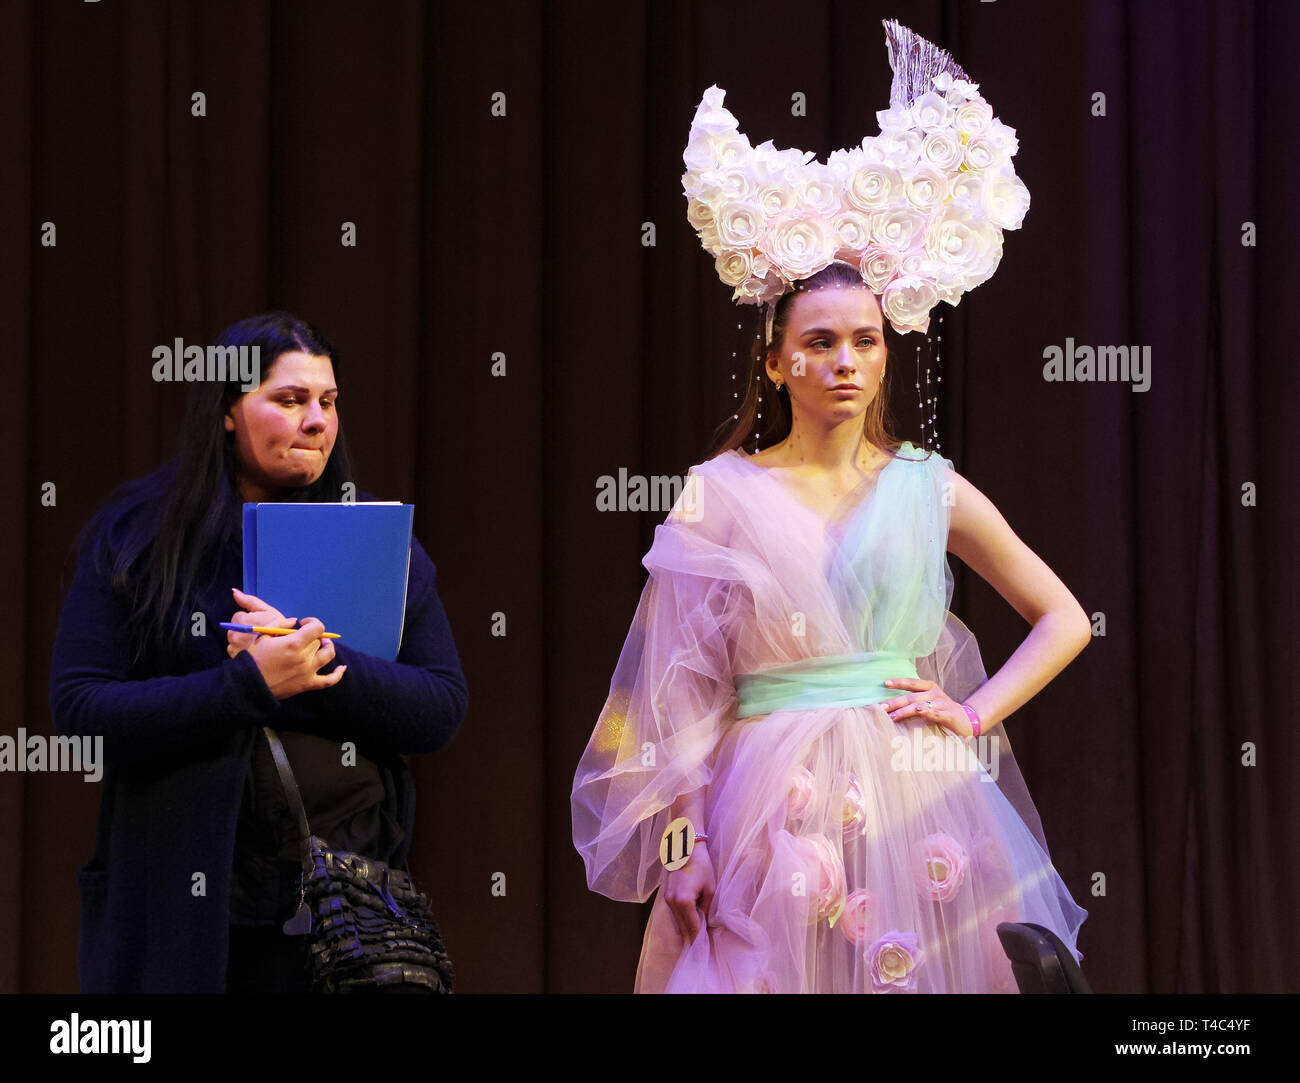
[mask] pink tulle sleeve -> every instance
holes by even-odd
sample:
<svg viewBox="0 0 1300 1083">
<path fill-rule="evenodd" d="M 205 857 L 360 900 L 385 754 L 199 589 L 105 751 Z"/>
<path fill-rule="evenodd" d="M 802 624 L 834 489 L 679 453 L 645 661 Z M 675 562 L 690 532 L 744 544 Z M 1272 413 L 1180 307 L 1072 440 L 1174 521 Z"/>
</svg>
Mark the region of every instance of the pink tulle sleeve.
<svg viewBox="0 0 1300 1083">
<path fill-rule="evenodd" d="M 618 901 L 645 901 L 661 881 L 659 845 L 674 800 L 709 786 L 719 732 L 734 716 L 736 702 L 731 657 L 732 631 L 747 609 L 745 557 L 729 549 L 724 501 L 708 500 L 708 483 L 695 468 L 667 521 L 656 530 L 655 542 L 643 562 L 650 573 L 612 680 L 609 696 L 577 768 L 571 800 L 575 846 L 583 857 L 590 888 Z"/>
</svg>

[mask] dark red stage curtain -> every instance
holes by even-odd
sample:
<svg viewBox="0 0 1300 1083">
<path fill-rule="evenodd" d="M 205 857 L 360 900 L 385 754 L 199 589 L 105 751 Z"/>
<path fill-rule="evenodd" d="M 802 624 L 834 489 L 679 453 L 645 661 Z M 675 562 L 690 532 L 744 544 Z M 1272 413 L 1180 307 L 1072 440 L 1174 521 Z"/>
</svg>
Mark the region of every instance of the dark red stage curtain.
<svg viewBox="0 0 1300 1083">
<path fill-rule="evenodd" d="M 416 533 L 433 557 L 470 688 L 470 717 L 451 748 L 414 762 L 420 800 L 412 869 L 430 895 L 465 992 L 630 991 L 646 911 L 589 894 L 570 837 L 568 792 L 645 579 L 640 560 L 663 513 L 597 512 L 596 479 L 603 474 L 683 475 L 724 416 L 753 313 L 734 309 L 685 220 L 680 161 L 696 102 L 716 82 L 751 138 L 826 153 L 872 134 L 891 81 L 879 20 L 895 17 L 954 52 L 1021 145 L 1015 164 L 1034 201 L 995 278 L 944 314 L 941 448 L 1071 588 L 1105 634 L 1008 724 L 1059 871 L 1090 915 L 1079 940 L 1092 986 L 1102 992 L 1296 991 L 1300 807 L 1291 796 L 1298 716 L 1289 682 L 1297 595 L 1295 456 L 1282 439 L 1300 381 L 1285 333 L 1298 271 L 1285 193 L 1300 170 L 1295 134 L 1297 6 L 1232 0 L 1059 4 L 863 0 L 731 3 L 199 3 L 60 0 L 0 5 L 0 229 L 3 263 L 0 423 L 10 484 L 0 555 L 10 588 L 0 658 L 4 733 L 49 732 L 49 656 L 76 532 L 117 483 L 148 472 L 172 451 L 184 390 L 151 380 L 151 348 L 177 338 L 203 343 L 232 320 L 276 306 L 318 323 L 342 350 L 341 412 L 363 489 L 416 504 Z M 5 774 L 0 787 L 0 991 L 73 992 L 79 910 L 73 873 L 91 854 L 100 788 L 75 777 Z M 1151 384 L 1045 382 L 1044 350 L 1074 344 L 1150 347 Z M 975 629 L 992 672 L 1028 630 L 994 592 L 956 562 L 956 611 Z M 905 393 L 894 402 L 900 436 L 917 438 L 916 401 Z M 807 94 L 807 116 L 790 115 L 793 92 Z M 916 344 L 904 340 L 895 358 L 910 369 Z"/>
</svg>

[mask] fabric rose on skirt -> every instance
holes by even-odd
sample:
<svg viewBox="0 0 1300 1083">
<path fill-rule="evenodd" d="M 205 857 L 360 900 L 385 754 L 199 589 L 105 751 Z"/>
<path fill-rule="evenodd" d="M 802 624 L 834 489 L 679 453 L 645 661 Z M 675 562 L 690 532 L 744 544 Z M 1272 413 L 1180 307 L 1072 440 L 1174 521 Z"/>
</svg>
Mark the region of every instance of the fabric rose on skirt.
<svg viewBox="0 0 1300 1083">
<path fill-rule="evenodd" d="M 808 814 L 814 799 L 816 787 L 815 777 L 807 767 L 800 766 L 792 772 L 788 802 L 788 816 L 791 821 L 800 822 Z"/>
<path fill-rule="evenodd" d="M 794 843 L 804 871 L 803 887 L 809 898 L 809 923 L 828 920 L 832 928 L 844 911 L 846 896 L 846 876 L 839 847 L 824 835 L 795 838 Z"/>
<path fill-rule="evenodd" d="M 964 881 L 969 862 L 965 849 L 950 836 L 943 833 L 936 833 L 925 838 L 919 845 L 915 867 L 917 889 L 924 898 L 946 903 L 954 898 Z"/>
<path fill-rule="evenodd" d="M 914 971 L 923 961 L 924 957 L 915 934 L 894 930 L 885 934 L 873 943 L 863 955 L 870 970 L 873 988 L 877 992 L 913 991 L 915 987 Z"/>
<path fill-rule="evenodd" d="M 1013 969 L 997 934 L 997 926 L 1002 923 L 1019 921 L 1019 916 L 1011 906 L 999 905 L 990 908 L 984 915 L 980 930 L 981 940 L 988 961 L 989 971 L 994 987 L 999 992 L 1017 992 Z"/>
<path fill-rule="evenodd" d="M 862 835 L 866 830 L 866 807 L 861 785 L 855 774 L 849 774 L 841 799 L 841 819 L 845 836 Z"/>
<path fill-rule="evenodd" d="M 846 938 L 855 945 L 861 945 L 872 939 L 877 923 L 878 902 L 873 893 L 866 889 L 854 890 L 848 897 L 839 927 Z"/>
</svg>

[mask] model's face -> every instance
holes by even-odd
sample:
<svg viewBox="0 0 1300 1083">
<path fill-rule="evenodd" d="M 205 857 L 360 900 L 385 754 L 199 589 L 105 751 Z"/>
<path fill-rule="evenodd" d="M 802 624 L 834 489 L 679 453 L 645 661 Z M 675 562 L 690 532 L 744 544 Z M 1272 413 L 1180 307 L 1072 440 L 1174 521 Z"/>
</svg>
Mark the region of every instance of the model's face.
<svg viewBox="0 0 1300 1083">
<path fill-rule="evenodd" d="M 865 287 L 822 288 L 799 294 L 792 303 L 780 351 L 769 354 L 766 372 L 775 381 L 783 381 L 789 390 L 795 420 L 832 425 L 862 417 L 881 385 L 887 355 L 881 310 L 874 294 Z"/>
<path fill-rule="evenodd" d="M 245 500 L 272 499 L 281 491 L 314 483 L 323 474 L 338 433 L 337 393 L 331 359 L 293 350 L 277 357 L 257 390 L 245 393 L 232 405 L 225 418 L 225 430 L 235 433 L 241 487 Z"/>
</svg>

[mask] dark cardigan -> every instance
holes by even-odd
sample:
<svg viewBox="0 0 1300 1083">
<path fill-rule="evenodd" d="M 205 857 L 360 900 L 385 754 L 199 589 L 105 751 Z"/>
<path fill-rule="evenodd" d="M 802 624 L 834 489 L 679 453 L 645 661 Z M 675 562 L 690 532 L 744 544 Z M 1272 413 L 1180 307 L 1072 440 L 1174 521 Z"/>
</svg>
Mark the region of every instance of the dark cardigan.
<svg viewBox="0 0 1300 1083">
<path fill-rule="evenodd" d="M 414 786 L 401 754 L 433 752 L 450 742 L 465 715 L 467 692 L 453 638 L 435 587 L 435 567 L 413 538 L 404 631 L 397 662 L 365 656 L 336 641 L 336 663 L 349 667 L 338 685 L 276 701 L 249 653 L 226 657 L 226 633 L 217 626 L 239 608 L 229 590 L 243 581 L 238 546 L 224 554 L 214 587 L 199 596 L 208 634 L 190 639 L 183 660 L 166 668 L 150 656 L 133 666 L 121 628 L 126 613 L 95 565 L 93 545 L 86 545 L 63 607 L 51 664 L 51 709 L 58 732 L 69 735 L 103 735 L 103 794 L 94 858 L 77 873 L 82 903 L 79 973 L 82 992 L 223 992 L 225 987 L 235 829 L 253 745 L 262 725 L 355 742 L 359 752 L 378 763 L 387 794 L 386 807 L 407 836 L 392 863 L 405 866 L 414 817 Z"/>
</svg>

